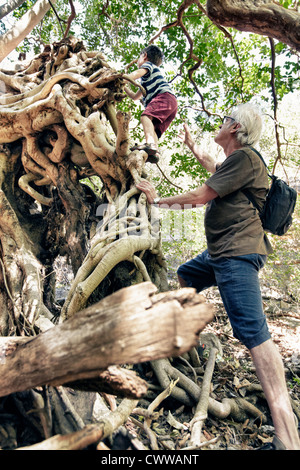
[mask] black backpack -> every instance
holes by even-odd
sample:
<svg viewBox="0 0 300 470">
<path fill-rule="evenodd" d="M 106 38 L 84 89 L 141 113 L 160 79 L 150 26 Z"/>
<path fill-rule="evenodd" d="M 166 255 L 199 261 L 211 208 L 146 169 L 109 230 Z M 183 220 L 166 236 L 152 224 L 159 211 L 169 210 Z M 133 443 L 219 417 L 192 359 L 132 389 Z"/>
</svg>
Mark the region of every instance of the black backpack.
<svg viewBox="0 0 300 470">
<path fill-rule="evenodd" d="M 272 183 L 267 195 L 263 209 L 260 210 L 252 195 L 248 190 L 244 190 L 244 192 L 248 198 L 259 212 L 263 228 L 267 231 L 280 236 L 284 235 L 288 230 L 292 224 L 292 217 L 295 207 L 297 198 L 297 194 L 296 190 L 287 185 L 284 181 L 275 176 L 268 173 L 268 176 L 272 179 Z M 266 167 L 268 170 L 268 168 L 263 158 L 258 151 L 253 148 L 251 148 L 260 158 Z"/>
</svg>

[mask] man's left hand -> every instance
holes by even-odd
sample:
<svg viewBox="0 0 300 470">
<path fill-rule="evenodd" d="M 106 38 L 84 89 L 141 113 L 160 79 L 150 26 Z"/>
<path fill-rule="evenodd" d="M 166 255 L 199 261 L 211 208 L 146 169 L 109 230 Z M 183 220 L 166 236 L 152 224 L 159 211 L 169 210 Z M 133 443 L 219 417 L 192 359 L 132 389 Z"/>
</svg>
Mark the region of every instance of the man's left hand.
<svg viewBox="0 0 300 470">
<path fill-rule="evenodd" d="M 143 179 L 137 184 L 136 185 L 137 188 L 146 194 L 147 199 L 150 204 L 153 204 L 155 198 L 158 197 L 158 196 L 154 187 L 149 181 Z"/>
</svg>

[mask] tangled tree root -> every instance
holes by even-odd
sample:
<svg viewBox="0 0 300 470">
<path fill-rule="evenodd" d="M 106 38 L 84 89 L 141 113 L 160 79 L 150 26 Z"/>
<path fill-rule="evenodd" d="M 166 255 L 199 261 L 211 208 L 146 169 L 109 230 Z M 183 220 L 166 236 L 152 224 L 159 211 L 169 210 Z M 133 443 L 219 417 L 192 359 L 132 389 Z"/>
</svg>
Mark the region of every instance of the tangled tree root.
<svg viewBox="0 0 300 470">
<path fill-rule="evenodd" d="M 152 367 L 162 387 L 168 386 L 170 383 L 170 378 L 174 380 L 179 379 L 180 387 L 175 387 L 172 391 L 171 396 L 188 406 L 192 406 L 196 402 L 200 402 L 201 388 L 185 375 L 172 366 L 169 359 L 163 359 L 151 362 Z M 226 398 L 219 402 L 209 397 L 207 409 L 211 414 L 218 418 L 223 419 L 232 416 L 236 421 L 241 422 L 246 419 L 247 415 L 244 411 L 250 412 L 251 415 L 261 418 L 264 422 L 264 418 L 260 410 L 255 407 L 242 398 L 232 399 L 228 399 Z M 201 406 L 206 407 L 206 404 L 201 403 Z M 207 401 L 207 395 L 205 395 L 206 399 Z"/>
<path fill-rule="evenodd" d="M 209 413 L 213 416 L 220 419 L 232 418 L 235 422 L 244 422 L 248 415 L 259 419 L 262 423 L 266 423 L 266 418 L 258 408 L 242 397 L 230 398 L 225 398 L 220 402 L 215 399 L 210 397 L 211 382 L 214 370 L 217 355 L 222 353 L 221 345 L 215 336 L 211 334 L 202 334 L 199 341 L 209 346 L 209 356 L 203 378 L 201 387 L 187 376 L 172 365 L 170 359 L 161 359 L 151 362 L 151 366 L 162 388 L 167 389 L 171 385 L 173 380 L 177 384 L 171 387 L 170 395 L 177 400 L 187 406 L 193 407 L 196 402 L 196 408 L 194 416 L 190 424 L 191 430 L 191 434 L 189 448 L 196 448 L 200 446 L 201 442 L 201 429 Z M 195 348 L 191 351 L 190 360 L 192 364 L 196 362 L 196 366 L 200 362 L 197 356 L 197 349 Z"/>
<path fill-rule="evenodd" d="M 155 264 L 153 281 L 160 291 L 167 291 L 166 266 L 161 249 L 161 241 L 159 233 L 159 219 L 153 208 L 147 212 L 145 196 L 133 187 L 114 202 L 105 206 L 106 210 L 101 224 L 92 240 L 90 250 L 77 273 L 70 289 L 61 314 L 62 322 L 85 307 L 90 296 L 114 267 L 124 260 L 131 262 L 136 273 L 135 283 L 146 281 L 151 281 L 147 268 L 143 260 L 143 256 L 147 251 L 155 256 Z"/>
</svg>

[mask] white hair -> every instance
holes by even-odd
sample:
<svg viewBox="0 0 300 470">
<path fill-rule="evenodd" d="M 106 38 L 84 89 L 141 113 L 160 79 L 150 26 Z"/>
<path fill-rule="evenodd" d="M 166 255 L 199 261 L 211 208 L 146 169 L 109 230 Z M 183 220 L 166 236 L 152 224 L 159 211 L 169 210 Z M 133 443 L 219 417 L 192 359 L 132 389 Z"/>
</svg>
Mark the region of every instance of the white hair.
<svg viewBox="0 0 300 470">
<path fill-rule="evenodd" d="M 230 116 L 235 119 L 236 122 L 240 124 L 240 126 L 237 131 L 236 137 L 240 144 L 244 146 L 249 145 L 255 145 L 259 140 L 261 135 L 262 129 L 262 119 L 260 110 L 255 106 L 249 103 L 238 105 L 236 109 L 232 112 Z"/>
</svg>

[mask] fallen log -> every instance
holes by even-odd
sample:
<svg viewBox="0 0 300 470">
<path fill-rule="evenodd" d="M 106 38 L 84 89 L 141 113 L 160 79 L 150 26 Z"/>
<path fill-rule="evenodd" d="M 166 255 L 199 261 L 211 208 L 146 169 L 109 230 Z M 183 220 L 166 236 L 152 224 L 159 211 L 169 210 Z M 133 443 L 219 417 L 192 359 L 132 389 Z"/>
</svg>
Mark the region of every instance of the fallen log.
<svg viewBox="0 0 300 470">
<path fill-rule="evenodd" d="M 204 297 L 190 288 L 156 294 L 156 287 L 149 281 L 117 291 L 98 303 L 79 312 L 63 323 L 33 337 L 19 339 L 8 337 L 0 337 L 0 372 L 2 378 L 0 384 L 0 396 L 5 396 L 12 393 L 29 389 L 42 385 L 56 386 L 92 377 L 96 378 L 112 365 L 135 364 L 160 358 L 178 356 L 189 350 L 197 344 L 198 335 L 213 318 L 213 308 L 205 302 Z"/>
<path fill-rule="evenodd" d="M 148 387 L 147 382 L 138 376 L 135 371 L 126 369 L 119 366 L 109 366 L 108 368 L 98 373 L 95 378 L 95 372 L 91 372 L 91 378 L 86 377 L 82 380 L 78 380 L 66 383 L 63 385 L 79 391 L 99 392 L 118 396 L 122 398 L 135 399 L 143 397 L 147 393 Z"/>
</svg>

